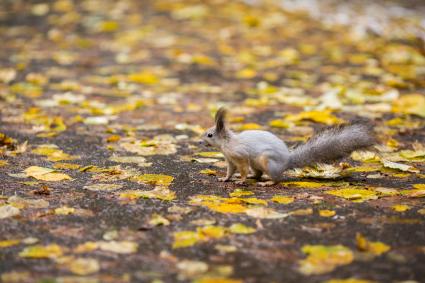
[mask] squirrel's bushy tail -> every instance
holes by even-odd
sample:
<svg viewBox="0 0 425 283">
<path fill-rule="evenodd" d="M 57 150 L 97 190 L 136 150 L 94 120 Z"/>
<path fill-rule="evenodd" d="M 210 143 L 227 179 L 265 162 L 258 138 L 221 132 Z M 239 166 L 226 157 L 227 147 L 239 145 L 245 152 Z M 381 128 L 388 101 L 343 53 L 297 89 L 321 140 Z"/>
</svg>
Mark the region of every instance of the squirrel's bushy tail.
<svg viewBox="0 0 425 283">
<path fill-rule="evenodd" d="M 309 139 L 306 143 L 295 148 L 290 154 L 289 168 L 298 168 L 322 162 L 328 162 L 336 160 L 349 155 L 353 151 L 371 146 L 375 143 L 375 139 L 366 125 L 354 124 L 352 125 L 338 126 L 333 128 L 327 129 Z"/>
</svg>

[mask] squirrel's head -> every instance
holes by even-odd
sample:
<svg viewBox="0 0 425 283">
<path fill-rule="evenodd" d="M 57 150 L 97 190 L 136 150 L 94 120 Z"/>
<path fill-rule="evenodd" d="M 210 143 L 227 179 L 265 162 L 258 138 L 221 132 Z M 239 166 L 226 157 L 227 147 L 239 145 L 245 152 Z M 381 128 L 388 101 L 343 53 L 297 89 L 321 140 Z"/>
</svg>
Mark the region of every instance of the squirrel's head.
<svg viewBox="0 0 425 283">
<path fill-rule="evenodd" d="M 225 123 L 225 119 L 226 111 L 222 106 L 217 112 L 215 116 L 215 126 L 208 129 L 202 136 L 202 140 L 205 145 L 220 148 L 223 143 L 225 142 L 228 137 L 229 132 L 226 128 Z"/>
</svg>

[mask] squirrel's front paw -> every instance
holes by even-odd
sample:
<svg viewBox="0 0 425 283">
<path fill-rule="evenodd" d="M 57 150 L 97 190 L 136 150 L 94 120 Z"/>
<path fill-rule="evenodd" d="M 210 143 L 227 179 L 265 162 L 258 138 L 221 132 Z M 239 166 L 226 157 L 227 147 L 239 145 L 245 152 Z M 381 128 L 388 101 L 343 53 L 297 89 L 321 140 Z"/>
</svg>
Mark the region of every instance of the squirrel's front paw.
<svg viewBox="0 0 425 283">
<path fill-rule="evenodd" d="M 230 180 L 230 178 L 224 177 L 220 177 L 222 178 L 218 178 L 218 181 L 222 182 L 226 182 Z"/>
</svg>

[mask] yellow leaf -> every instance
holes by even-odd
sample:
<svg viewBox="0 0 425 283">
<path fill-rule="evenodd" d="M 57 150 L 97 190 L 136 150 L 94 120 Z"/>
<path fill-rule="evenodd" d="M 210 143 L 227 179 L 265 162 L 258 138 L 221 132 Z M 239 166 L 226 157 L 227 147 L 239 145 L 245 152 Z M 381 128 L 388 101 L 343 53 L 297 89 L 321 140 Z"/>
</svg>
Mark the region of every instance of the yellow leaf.
<svg viewBox="0 0 425 283">
<path fill-rule="evenodd" d="M 371 190 L 354 188 L 344 188 L 346 189 L 342 189 L 326 191 L 325 193 L 341 197 L 354 202 L 364 202 L 364 201 L 377 199 L 378 197 L 376 192 Z"/>
<path fill-rule="evenodd" d="M 122 185 L 116 184 L 108 184 L 100 183 L 98 184 L 88 185 L 83 187 L 84 189 L 92 191 L 111 191 L 116 190 L 122 188 Z"/>
<path fill-rule="evenodd" d="M 160 215 L 155 213 L 156 214 L 153 214 L 149 221 L 149 224 L 153 226 L 157 226 L 161 225 L 168 226 L 170 223 L 170 221 L 166 218 Z"/>
<path fill-rule="evenodd" d="M 113 135 L 109 136 L 106 140 L 108 143 L 113 143 L 118 141 L 122 138 L 118 135 Z"/>
<path fill-rule="evenodd" d="M 235 189 L 233 192 L 229 193 L 229 196 L 232 197 L 237 197 L 253 195 L 254 193 L 251 191 L 244 190 L 240 189 Z"/>
<path fill-rule="evenodd" d="M 331 217 L 335 215 L 336 213 L 335 211 L 331 210 L 319 210 L 319 215 L 323 217 Z"/>
<path fill-rule="evenodd" d="M 120 193 L 119 197 L 122 199 L 127 199 L 131 200 L 141 198 L 154 198 L 163 200 L 168 201 L 175 199 L 176 193 L 166 188 L 159 186 L 154 189 L 149 191 L 131 190 L 125 191 L 121 193 Z"/>
<path fill-rule="evenodd" d="M 371 242 L 366 239 L 362 234 L 358 233 L 356 235 L 356 240 L 357 248 L 361 251 L 372 253 L 373 255 L 378 256 L 390 250 L 390 246 L 387 245 L 381 242 Z"/>
<path fill-rule="evenodd" d="M 232 204 L 220 203 L 218 204 L 211 204 L 207 205 L 211 210 L 222 213 L 242 213 L 246 211 L 247 209 L 246 207 L 240 204 Z"/>
<path fill-rule="evenodd" d="M 224 213 L 241 213 L 245 212 L 247 208 L 239 203 L 241 203 L 240 198 L 223 198 L 218 196 L 210 195 L 197 195 L 191 197 L 190 204 L 195 205 L 199 205 L 207 207 L 212 210 L 217 212 Z"/>
<path fill-rule="evenodd" d="M 61 150 L 55 145 L 51 144 L 44 144 L 46 145 L 41 145 L 36 148 L 36 149 L 32 150 L 32 153 L 39 155 L 43 155 L 48 157 L 47 160 L 56 162 L 58 161 L 62 161 L 73 160 L 79 158 L 79 156 L 72 156 L 66 153 L 65 153 Z"/>
<path fill-rule="evenodd" d="M 346 279 L 332 279 L 322 282 L 325 283 L 376 283 L 376 281 L 365 280 L 363 279 L 350 278 Z"/>
<path fill-rule="evenodd" d="M 419 94 L 414 94 L 404 95 L 397 99 L 393 101 L 393 108 L 392 110 L 397 113 L 410 114 L 416 115 L 425 118 L 425 96 L 422 96 L 424 95 L 417 93 Z"/>
<path fill-rule="evenodd" d="M 62 207 L 56 208 L 54 211 L 56 215 L 66 215 L 73 214 L 75 212 L 75 208 L 64 206 Z"/>
<path fill-rule="evenodd" d="M 113 21 L 104 21 L 99 23 L 99 28 L 98 26 L 99 31 L 104 32 L 113 32 L 117 30 L 119 28 L 119 24 L 117 22 Z"/>
<path fill-rule="evenodd" d="M 242 202 L 250 204 L 266 205 L 268 204 L 266 200 L 264 200 L 256 198 L 250 197 L 252 198 L 240 198 L 239 200 Z"/>
<path fill-rule="evenodd" d="M 173 248 L 177 248 L 188 247 L 193 245 L 201 241 L 201 237 L 198 232 L 192 231 L 182 231 L 178 232 L 174 232 L 174 239 Z"/>
<path fill-rule="evenodd" d="M 324 184 L 318 182 L 300 181 L 288 181 L 286 182 L 282 182 L 282 185 L 287 186 L 291 186 L 307 188 L 321 188 L 325 186 Z"/>
<path fill-rule="evenodd" d="M 404 150 L 400 151 L 399 155 L 402 157 L 409 159 L 416 160 L 414 159 L 424 158 L 425 156 L 425 150 L 423 149 L 419 150 Z"/>
<path fill-rule="evenodd" d="M 379 162 L 380 160 L 379 156 L 374 152 L 368 151 L 355 151 L 351 154 L 351 158 L 356 161 L 369 162 Z"/>
<path fill-rule="evenodd" d="M 196 154 L 198 155 L 198 156 L 210 158 L 224 158 L 224 155 L 220 152 L 200 152 Z"/>
<path fill-rule="evenodd" d="M 31 166 L 24 170 L 24 172 L 28 177 L 32 177 L 39 180 L 46 181 L 54 181 L 71 180 L 71 177 L 67 175 L 62 173 L 58 173 L 53 169 L 36 166 Z"/>
<path fill-rule="evenodd" d="M 90 258 L 80 258 L 68 257 L 70 258 L 63 259 L 59 259 L 59 262 L 64 261 L 63 263 L 65 267 L 69 269 L 72 273 L 79 275 L 87 275 L 92 274 L 98 272 L 100 268 L 100 264 L 99 263 L 96 259 Z"/>
<path fill-rule="evenodd" d="M 415 198 L 425 197 L 425 189 L 413 189 L 409 190 L 405 190 L 401 191 L 401 195 L 402 195 Z"/>
<path fill-rule="evenodd" d="M 155 84 L 159 82 L 159 78 L 154 74 L 148 71 L 142 71 L 142 72 L 130 74 L 128 77 L 128 79 L 132 82 L 143 84 L 147 84 L 150 85 Z"/>
<path fill-rule="evenodd" d="M 19 253 L 20 258 L 21 257 L 28 258 L 54 258 L 62 256 L 63 252 L 62 248 L 59 245 L 55 244 L 52 244 L 44 246 L 38 245 L 27 247 Z"/>
<path fill-rule="evenodd" d="M 411 207 L 407 205 L 403 204 L 396 204 L 398 205 L 393 205 L 392 208 L 394 211 L 399 212 L 404 212 L 410 209 L 411 209 Z"/>
<path fill-rule="evenodd" d="M 226 278 L 210 277 L 205 277 L 197 279 L 192 283 L 243 283 L 243 281 L 242 280 Z"/>
<path fill-rule="evenodd" d="M 0 160 L 0 167 L 4 166 L 8 164 L 8 161 L 6 160 Z"/>
<path fill-rule="evenodd" d="M 416 168 L 412 166 L 400 163 L 393 162 L 388 160 L 382 160 L 383 166 L 387 168 L 396 169 L 402 171 L 412 172 L 415 173 L 419 173 L 420 171 Z"/>
<path fill-rule="evenodd" d="M 388 188 L 382 187 L 377 187 L 373 189 L 380 194 L 382 196 L 394 196 L 399 195 L 399 192 L 395 189 Z"/>
<path fill-rule="evenodd" d="M 302 112 L 298 114 L 288 115 L 285 117 L 285 121 L 293 122 L 297 122 L 301 121 L 306 120 L 312 121 L 325 124 L 327 125 L 331 125 L 338 124 L 344 122 L 343 120 L 336 117 L 336 116 L 332 115 L 330 110 L 326 110 L 322 111 L 310 111 Z"/>
<path fill-rule="evenodd" d="M 201 170 L 200 173 L 202 174 L 214 176 L 218 173 L 217 172 L 216 170 L 207 169 L 203 169 L 205 170 Z"/>
<path fill-rule="evenodd" d="M 163 186 L 167 187 L 173 182 L 174 178 L 174 177 L 168 175 L 158 174 L 146 174 L 137 176 L 131 178 L 138 182 L 155 185 L 158 186 Z"/>
<path fill-rule="evenodd" d="M 74 250 L 75 253 L 87 253 L 96 250 L 99 246 L 97 242 L 93 242 L 89 241 L 82 244 L 79 244 Z"/>
<path fill-rule="evenodd" d="M 202 238 L 220 238 L 224 236 L 226 231 L 226 230 L 224 227 L 220 226 L 204 226 L 206 227 L 201 227 L 197 229 L 198 233 L 200 234 Z"/>
<path fill-rule="evenodd" d="M 308 208 L 304 209 L 300 209 L 289 212 L 289 215 L 304 216 L 313 214 L 313 209 L 311 208 Z"/>
<path fill-rule="evenodd" d="M 236 234 L 250 234 L 256 232 L 256 229 L 251 227 L 249 227 L 241 223 L 234 223 L 236 224 L 232 224 L 229 228 L 230 232 Z"/>
<path fill-rule="evenodd" d="M 82 166 L 78 164 L 66 163 L 55 163 L 53 166 L 53 168 L 58 169 L 63 169 L 67 170 L 65 169 L 73 170 L 77 169 L 81 167 Z"/>
<path fill-rule="evenodd" d="M 277 195 L 273 196 L 271 200 L 274 202 L 276 202 L 282 204 L 288 204 L 293 202 L 294 200 L 294 198 L 292 197 L 280 195 Z"/>
<path fill-rule="evenodd" d="M 257 74 L 257 72 L 253 69 L 249 68 L 245 68 L 240 70 L 236 73 L 236 77 L 240 79 L 249 79 L 254 78 Z"/>
<path fill-rule="evenodd" d="M 417 189 L 425 189 L 425 184 L 414 184 L 413 187 Z"/>
<path fill-rule="evenodd" d="M 304 245 L 302 248 L 303 253 L 307 254 L 309 256 L 307 258 L 299 261 L 299 271 L 306 275 L 322 274 L 327 273 L 333 271 L 336 267 L 349 264 L 352 262 L 354 257 L 352 251 L 348 248 L 344 246 L 340 245 L 331 246 L 315 245 Z"/>
<path fill-rule="evenodd" d="M 269 124 L 271 127 L 280 128 L 285 128 L 285 129 L 290 127 L 291 125 L 292 124 L 284 120 L 280 119 L 276 119 L 271 121 L 270 120 Z"/>
<path fill-rule="evenodd" d="M 254 123 L 246 123 L 244 124 L 243 124 L 237 127 L 238 132 L 239 131 L 252 130 L 257 130 L 262 128 L 262 126 L 258 124 Z"/>
<path fill-rule="evenodd" d="M 4 248 L 12 246 L 17 245 L 22 241 L 19 240 L 2 240 L 4 241 L 0 241 L 0 248 Z"/>
</svg>

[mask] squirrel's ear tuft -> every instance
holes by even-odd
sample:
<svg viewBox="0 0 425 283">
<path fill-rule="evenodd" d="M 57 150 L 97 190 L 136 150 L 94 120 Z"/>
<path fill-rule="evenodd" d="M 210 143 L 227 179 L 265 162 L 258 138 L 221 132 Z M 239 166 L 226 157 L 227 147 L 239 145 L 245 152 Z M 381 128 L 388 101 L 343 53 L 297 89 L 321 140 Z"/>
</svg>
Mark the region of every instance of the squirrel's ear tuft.
<svg viewBox="0 0 425 283">
<path fill-rule="evenodd" d="M 219 135 L 223 134 L 225 131 L 225 122 L 226 110 L 224 107 L 220 107 L 222 108 L 219 108 L 215 116 L 216 129 L 216 133 Z"/>
</svg>

